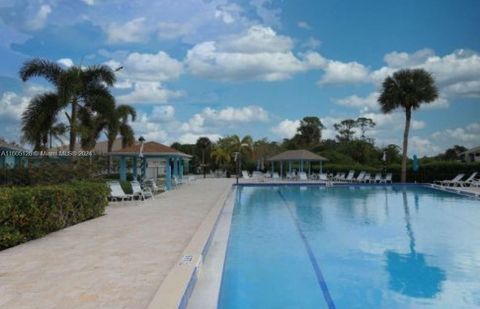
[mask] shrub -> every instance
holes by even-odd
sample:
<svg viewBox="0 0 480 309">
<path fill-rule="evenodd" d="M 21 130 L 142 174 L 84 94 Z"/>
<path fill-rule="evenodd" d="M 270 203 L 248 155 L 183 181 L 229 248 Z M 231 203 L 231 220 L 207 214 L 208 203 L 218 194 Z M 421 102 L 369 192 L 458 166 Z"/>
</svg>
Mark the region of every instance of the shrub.
<svg viewBox="0 0 480 309">
<path fill-rule="evenodd" d="M 0 250 L 10 247 L 29 240 L 44 236 L 49 233 L 102 215 L 107 204 L 108 188 L 104 183 L 79 181 L 60 185 L 46 185 L 31 187 L 0 187 Z"/>
</svg>

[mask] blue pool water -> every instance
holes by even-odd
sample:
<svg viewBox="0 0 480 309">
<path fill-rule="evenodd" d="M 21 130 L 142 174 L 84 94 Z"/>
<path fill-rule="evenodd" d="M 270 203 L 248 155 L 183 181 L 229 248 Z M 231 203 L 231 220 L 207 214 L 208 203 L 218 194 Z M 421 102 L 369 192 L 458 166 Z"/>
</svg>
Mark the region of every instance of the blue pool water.
<svg viewBox="0 0 480 309">
<path fill-rule="evenodd" d="M 219 301 L 220 309 L 243 308 L 422 308 L 472 308 L 480 306 L 480 201 L 469 198 L 420 186 L 371 186 L 349 187 L 287 186 L 239 186 L 233 217 Z"/>
</svg>

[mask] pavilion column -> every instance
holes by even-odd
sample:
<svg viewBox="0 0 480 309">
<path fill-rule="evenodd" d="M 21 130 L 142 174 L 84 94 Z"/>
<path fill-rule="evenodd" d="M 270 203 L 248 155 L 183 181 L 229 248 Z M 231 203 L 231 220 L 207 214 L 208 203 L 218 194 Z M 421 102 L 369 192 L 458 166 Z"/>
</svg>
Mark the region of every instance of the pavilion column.
<svg viewBox="0 0 480 309">
<path fill-rule="evenodd" d="M 304 170 L 304 162 L 302 159 L 300 162 L 300 172 L 303 172 Z"/>
<path fill-rule="evenodd" d="M 271 161 L 271 174 L 273 178 L 274 168 L 274 163 L 275 162 Z"/>
<path fill-rule="evenodd" d="M 290 175 L 292 172 L 291 161 L 288 161 L 289 173 Z"/>
<path fill-rule="evenodd" d="M 127 180 L 126 169 L 126 158 L 123 156 L 121 156 L 120 159 L 119 174 L 120 172 L 120 180 L 125 181 Z"/>
<path fill-rule="evenodd" d="M 280 177 L 283 178 L 283 161 L 281 161 L 280 164 Z"/>
<path fill-rule="evenodd" d="M 136 181 L 137 179 L 138 174 L 137 167 L 137 157 L 135 156 L 131 159 L 133 159 L 133 167 L 132 165 L 133 171 L 133 176 Z"/>
<path fill-rule="evenodd" d="M 179 177 L 182 178 L 183 178 L 184 170 L 184 162 L 183 160 L 179 160 Z"/>
<path fill-rule="evenodd" d="M 308 174 L 310 177 L 311 173 L 311 161 L 308 161 Z"/>
<path fill-rule="evenodd" d="M 188 175 L 189 171 L 189 160 L 184 160 L 184 173 L 186 172 Z"/>
<path fill-rule="evenodd" d="M 171 178 L 171 165 L 170 158 L 169 156 L 166 160 L 165 171 L 165 181 L 166 189 L 169 190 L 171 189 L 171 183 L 172 185 Z"/>
<path fill-rule="evenodd" d="M 179 162 L 178 158 L 174 158 L 173 165 L 173 175 L 177 177 L 178 177 L 178 164 Z"/>
<path fill-rule="evenodd" d="M 323 170 L 322 163 L 324 162 L 320 161 L 320 174 L 323 174 Z"/>
</svg>

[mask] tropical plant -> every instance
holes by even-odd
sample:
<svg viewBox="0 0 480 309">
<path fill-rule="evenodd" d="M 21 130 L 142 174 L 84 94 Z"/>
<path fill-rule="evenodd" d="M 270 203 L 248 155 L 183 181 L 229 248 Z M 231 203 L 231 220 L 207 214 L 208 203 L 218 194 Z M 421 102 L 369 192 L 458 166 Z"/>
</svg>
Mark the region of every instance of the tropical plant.
<svg viewBox="0 0 480 309">
<path fill-rule="evenodd" d="M 50 140 L 50 145 L 53 135 L 58 136 L 64 133 L 64 125 L 57 123 L 58 114 L 61 109 L 58 102 L 58 96 L 54 93 L 50 92 L 34 97 L 22 115 L 22 140 L 31 144 L 34 146 L 34 150 L 39 150 L 46 149 L 48 141 Z"/>
<path fill-rule="evenodd" d="M 355 133 L 354 128 L 357 127 L 357 123 L 355 120 L 351 119 L 345 119 L 339 123 L 335 123 L 334 126 L 335 130 L 339 133 L 335 137 L 340 141 L 342 141 L 347 142 L 352 140 Z"/>
<path fill-rule="evenodd" d="M 209 156 L 211 148 L 212 147 L 212 143 L 208 137 L 201 137 L 197 140 L 196 145 L 197 149 L 201 152 L 201 162 L 204 178 L 206 178 L 206 159 L 207 151 Z"/>
<path fill-rule="evenodd" d="M 375 127 L 376 123 L 370 118 L 363 117 L 359 117 L 356 121 L 356 126 L 360 129 L 361 133 L 361 136 L 362 140 L 366 140 L 366 138 L 365 134 L 368 129 L 371 128 Z"/>
<path fill-rule="evenodd" d="M 25 62 L 20 70 L 20 76 L 23 81 L 26 81 L 33 77 L 43 77 L 55 86 L 58 104 L 55 107 L 55 116 L 63 109 L 70 107 L 70 113 L 65 113 L 69 123 L 69 147 L 70 151 L 74 151 L 77 140 L 77 136 L 81 130 L 81 120 L 93 120 L 85 115 L 95 115 L 100 109 L 104 109 L 107 101 L 110 106 L 113 100 L 107 86 L 112 86 L 115 81 L 115 75 L 113 70 L 109 67 L 105 65 L 96 65 L 85 68 L 78 66 L 73 66 L 65 68 L 55 62 L 42 59 L 34 59 Z M 84 132 L 84 144 L 92 138 L 85 138 L 86 134 Z M 46 107 L 45 104 L 40 107 Z"/>
<path fill-rule="evenodd" d="M 391 76 L 389 76 L 383 81 L 381 94 L 378 101 L 384 113 L 389 113 L 398 108 L 402 108 L 405 113 L 405 125 L 403 137 L 402 158 L 401 181 L 406 183 L 408 140 L 412 111 L 418 109 L 422 103 L 429 103 L 434 101 L 438 96 L 438 90 L 435 84 L 435 81 L 431 74 L 422 69 L 404 69 L 396 72 Z"/>
<path fill-rule="evenodd" d="M 316 146 L 320 143 L 322 135 L 322 131 L 325 127 L 319 118 L 314 116 L 304 117 L 300 122 L 300 124 L 297 130 L 297 134 L 293 138 L 293 144 L 298 148 L 311 148 Z"/>
<path fill-rule="evenodd" d="M 231 158 L 231 154 L 227 149 L 220 147 L 217 146 L 211 153 L 212 158 L 214 159 L 216 164 L 222 168 L 226 169 L 227 164 L 231 162 L 232 156 Z"/>
</svg>

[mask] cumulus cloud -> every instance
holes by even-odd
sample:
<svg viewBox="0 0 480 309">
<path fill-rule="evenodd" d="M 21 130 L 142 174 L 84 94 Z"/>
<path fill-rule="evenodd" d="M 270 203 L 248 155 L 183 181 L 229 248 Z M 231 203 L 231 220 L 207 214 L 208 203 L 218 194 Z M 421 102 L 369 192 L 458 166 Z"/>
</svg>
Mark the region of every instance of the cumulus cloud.
<svg viewBox="0 0 480 309">
<path fill-rule="evenodd" d="M 336 102 L 337 104 L 345 106 L 358 108 L 362 110 L 374 109 L 378 109 L 379 105 L 377 101 L 379 94 L 378 92 L 374 92 L 370 93 L 367 97 L 362 97 L 355 95 L 349 96 L 341 99 L 337 99 Z"/>
<path fill-rule="evenodd" d="M 69 67 L 73 66 L 74 64 L 73 60 L 69 58 L 62 58 L 58 60 L 57 59 L 57 63 L 58 63 L 68 68 Z"/>
<path fill-rule="evenodd" d="M 393 74 L 397 70 L 403 68 L 422 68 L 432 73 L 438 84 L 441 92 L 445 97 L 445 99 L 466 97 L 467 98 L 476 98 L 480 97 L 480 92 L 479 88 L 480 82 L 480 56 L 477 52 L 461 49 L 453 52 L 444 56 L 437 56 L 432 49 L 423 49 L 411 54 L 403 52 L 393 52 L 385 55 L 384 59 L 387 65 L 372 72 L 370 76 L 371 80 L 378 85 L 384 80 L 386 76 Z"/>
<path fill-rule="evenodd" d="M 171 57 L 166 53 L 160 50 L 157 54 L 141 53 L 136 52 L 129 54 L 121 65 L 125 68 L 119 72 L 119 76 L 125 76 L 130 79 L 134 79 L 142 81 L 160 81 L 162 82 L 178 78 L 182 72 L 183 66 L 181 62 Z"/>
<path fill-rule="evenodd" d="M 158 38 L 163 39 L 167 39 L 169 40 L 179 38 L 189 34 L 193 32 L 194 31 L 193 27 L 189 24 L 187 23 L 165 22 L 159 22 L 157 28 L 157 34 Z"/>
<path fill-rule="evenodd" d="M 432 138 L 440 144 L 452 146 L 456 144 L 461 145 L 468 147 L 475 147 L 480 145 L 480 122 L 476 122 L 468 124 L 464 127 L 450 128 L 438 131 L 432 134 Z"/>
<path fill-rule="evenodd" d="M 321 41 L 318 39 L 313 37 L 309 37 L 302 45 L 304 48 L 311 49 L 316 49 L 321 46 Z"/>
<path fill-rule="evenodd" d="M 275 126 L 271 128 L 271 131 L 278 136 L 282 138 L 291 138 L 295 135 L 300 124 L 300 120 L 295 120 L 285 119 L 280 122 Z"/>
<path fill-rule="evenodd" d="M 32 30 L 38 30 L 42 29 L 45 25 L 48 18 L 48 17 L 52 11 L 52 9 L 49 4 L 44 4 L 40 6 L 38 11 L 37 11 L 36 15 L 27 22 L 27 27 Z"/>
<path fill-rule="evenodd" d="M 144 17 L 139 17 L 141 18 L 136 18 L 129 21 L 124 24 L 112 23 L 108 26 L 107 30 L 107 34 L 109 42 L 114 43 L 136 43 L 145 41 L 148 36 L 149 31 L 147 31 Z"/>
<path fill-rule="evenodd" d="M 175 109 L 174 107 L 170 105 L 165 105 L 167 106 L 154 106 L 151 115 L 151 119 L 154 121 L 163 121 L 167 122 L 172 121 L 175 119 Z"/>
<path fill-rule="evenodd" d="M 117 100 L 121 103 L 132 104 L 164 104 L 168 102 L 173 99 L 181 97 L 186 94 L 182 91 L 176 91 L 167 89 L 163 87 L 162 83 L 158 82 L 148 81 L 136 81 L 133 86 L 133 91 L 127 94 L 118 96 Z"/>
<path fill-rule="evenodd" d="M 359 83 L 368 82 L 368 78 L 369 72 L 367 68 L 363 65 L 357 62 L 346 62 L 348 63 L 333 60 L 329 60 L 324 68 L 325 73 L 322 77 L 319 82 L 320 85 L 331 84 L 340 84 Z"/>
<path fill-rule="evenodd" d="M 215 142 L 222 138 L 222 135 L 218 134 L 198 134 L 190 133 L 186 133 L 179 136 L 178 140 L 180 143 L 189 144 L 195 144 L 198 139 L 202 137 L 206 137 L 210 139 L 211 141 Z"/>
<path fill-rule="evenodd" d="M 269 122 L 269 117 L 268 112 L 259 106 L 247 106 L 239 108 L 231 107 L 226 107 L 222 109 L 216 109 L 208 107 L 203 109 L 201 113 L 194 114 L 187 122 L 182 125 L 182 130 L 188 132 L 199 133 L 203 133 L 211 129 L 217 128 L 220 126 L 233 126 L 238 124 L 242 124 L 260 122 Z"/>
</svg>

